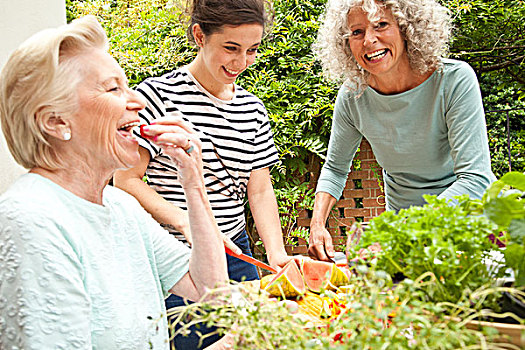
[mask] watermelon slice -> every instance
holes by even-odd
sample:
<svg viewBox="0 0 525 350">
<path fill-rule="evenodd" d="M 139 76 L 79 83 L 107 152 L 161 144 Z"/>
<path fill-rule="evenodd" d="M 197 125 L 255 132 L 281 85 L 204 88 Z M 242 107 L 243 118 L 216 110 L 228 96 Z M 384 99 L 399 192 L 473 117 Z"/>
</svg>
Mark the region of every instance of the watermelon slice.
<svg viewBox="0 0 525 350">
<path fill-rule="evenodd" d="M 304 294 L 306 291 L 306 287 L 303 278 L 297 265 L 294 260 L 290 260 L 274 277 L 268 284 L 265 289 L 269 293 L 274 296 L 289 298 Z"/>
<path fill-rule="evenodd" d="M 301 271 L 308 289 L 315 293 L 319 293 L 323 290 L 336 290 L 338 286 L 343 286 L 349 283 L 349 279 L 346 273 L 334 263 L 307 259 L 301 261 Z"/>
<path fill-rule="evenodd" d="M 260 281 L 260 289 L 265 289 L 271 281 L 275 278 L 276 274 L 270 274 L 263 276 Z"/>
</svg>

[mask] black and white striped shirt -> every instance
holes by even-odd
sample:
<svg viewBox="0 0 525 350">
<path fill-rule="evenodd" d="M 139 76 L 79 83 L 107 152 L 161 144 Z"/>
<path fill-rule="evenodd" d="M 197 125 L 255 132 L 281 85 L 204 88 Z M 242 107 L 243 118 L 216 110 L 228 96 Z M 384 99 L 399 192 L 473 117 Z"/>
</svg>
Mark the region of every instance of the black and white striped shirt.
<svg viewBox="0 0 525 350">
<path fill-rule="evenodd" d="M 278 161 L 278 154 L 274 144 L 266 109 L 260 99 L 235 84 L 234 99 L 226 101 L 218 99 L 205 90 L 185 67 L 160 77 L 148 78 L 136 88 L 147 100 L 147 107 L 138 114 L 142 122 L 149 124 L 158 117 L 178 114 L 188 121 L 199 135 L 203 145 L 204 179 L 212 209 L 220 230 L 232 239 L 245 228 L 244 206 L 247 186 L 251 171 L 272 166 Z M 187 209 L 183 190 L 178 180 L 177 170 L 174 162 L 157 147 L 141 137 L 139 143 L 150 152 L 151 160 L 146 171 L 149 185 L 168 201 L 183 209 Z M 182 234 L 173 232 L 180 239 L 184 241 Z"/>
</svg>

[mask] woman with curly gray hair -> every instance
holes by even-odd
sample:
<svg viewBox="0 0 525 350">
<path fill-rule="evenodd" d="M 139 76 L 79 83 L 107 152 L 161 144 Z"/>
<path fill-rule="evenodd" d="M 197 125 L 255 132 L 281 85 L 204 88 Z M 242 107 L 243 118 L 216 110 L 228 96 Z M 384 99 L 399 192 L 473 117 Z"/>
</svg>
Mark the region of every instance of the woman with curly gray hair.
<svg viewBox="0 0 525 350">
<path fill-rule="evenodd" d="M 424 194 L 436 195 L 453 201 L 456 195 L 467 194 L 472 198 L 480 198 L 486 188 L 495 178 L 491 171 L 485 119 L 479 87 L 474 71 L 468 64 L 443 57 L 446 53 L 451 30 L 451 21 L 448 11 L 434 0 L 329 0 L 314 50 L 328 79 L 344 82 L 336 99 L 331 137 L 326 158 L 318 183 L 310 231 L 309 254 L 321 260 L 330 260 L 334 253 L 331 236 L 324 226 L 329 212 L 342 193 L 354 155 L 363 137 L 368 140 L 379 164 L 383 169 L 387 210 L 398 210 L 414 205 L 424 205 Z"/>
</svg>

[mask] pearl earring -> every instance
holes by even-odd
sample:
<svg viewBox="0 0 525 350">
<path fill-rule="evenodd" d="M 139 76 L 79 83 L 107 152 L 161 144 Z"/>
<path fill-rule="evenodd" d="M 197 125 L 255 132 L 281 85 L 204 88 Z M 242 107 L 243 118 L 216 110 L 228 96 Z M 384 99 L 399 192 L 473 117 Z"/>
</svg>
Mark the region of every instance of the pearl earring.
<svg viewBox="0 0 525 350">
<path fill-rule="evenodd" d="M 63 138 L 65 141 L 69 141 L 71 138 L 71 133 L 69 132 L 64 132 L 63 134 Z"/>
</svg>

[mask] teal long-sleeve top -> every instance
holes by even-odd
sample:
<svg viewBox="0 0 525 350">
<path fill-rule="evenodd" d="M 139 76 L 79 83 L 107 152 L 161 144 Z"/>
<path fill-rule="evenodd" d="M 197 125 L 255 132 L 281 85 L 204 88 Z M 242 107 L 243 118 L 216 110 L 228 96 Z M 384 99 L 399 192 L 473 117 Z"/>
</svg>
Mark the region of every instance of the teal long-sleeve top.
<svg viewBox="0 0 525 350">
<path fill-rule="evenodd" d="M 334 109 L 334 116 L 327 157 L 319 178 L 316 192 L 326 192 L 339 200 L 347 178 L 351 163 L 362 138 L 367 139 L 383 172 L 387 209 L 394 210 L 425 204 L 422 194 L 432 194 L 449 199 L 462 194 L 467 194 L 472 198 L 480 198 L 487 186 L 496 179 L 491 171 L 486 125 L 480 90 L 475 73 L 469 65 L 463 62 L 449 59 L 442 59 L 443 65 L 419 86 L 405 92 L 393 95 L 383 95 L 368 87 L 359 95 L 344 86 L 340 88 Z"/>
</svg>

